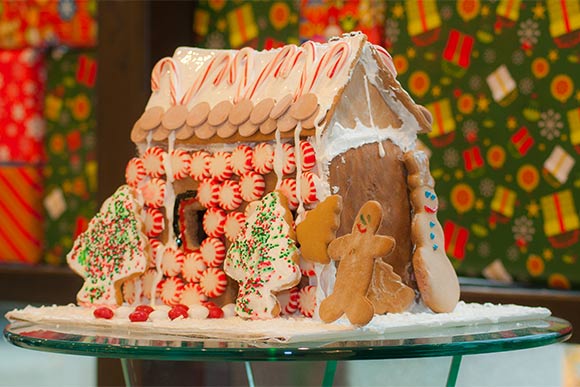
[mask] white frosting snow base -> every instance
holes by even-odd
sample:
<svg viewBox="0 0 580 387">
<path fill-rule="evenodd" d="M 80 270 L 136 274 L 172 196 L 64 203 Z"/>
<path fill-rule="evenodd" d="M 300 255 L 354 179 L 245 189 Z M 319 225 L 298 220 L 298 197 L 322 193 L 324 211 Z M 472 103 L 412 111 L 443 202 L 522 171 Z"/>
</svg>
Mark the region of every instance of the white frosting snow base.
<svg viewBox="0 0 580 387">
<path fill-rule="evenodd" d="M 477 304 L 460 302 L 454 312 L 437 314 L 430 312 L 377 315 L 367 326 L 358 328 L 351 325 L 344 318 L 333 324 L 327 324 L 308 318 L 279 318 L 268 320 L 246 320 L 236 317 L 217 319 L 179 319 L 172 321 L 164 319 L 135 323 L 129 321 L 125 314 L 122 318 L 116 317 L 110 320 L 96 319 L 90 309 L 73 305 L 36 307 L 28 306 L 23 309 L 10 311 L 6 316 L 11 321 L 24 321 L 47 324 L 58 324 L 60 330 L 82 326 L 86 328 L 97 327 L 118 328 L 126 332 L 149 332 L 157 334 L 206 338 L 218 338 L 224 340 L 251 340 L 269 342 L 300 342 L 311 341 L 372 338 L 381 335 L 407 333 L 444 328 L 526 321 L 541 319 L 549 316 L 551 312 L 546 308 L 511 305 Z"/>
</svg>

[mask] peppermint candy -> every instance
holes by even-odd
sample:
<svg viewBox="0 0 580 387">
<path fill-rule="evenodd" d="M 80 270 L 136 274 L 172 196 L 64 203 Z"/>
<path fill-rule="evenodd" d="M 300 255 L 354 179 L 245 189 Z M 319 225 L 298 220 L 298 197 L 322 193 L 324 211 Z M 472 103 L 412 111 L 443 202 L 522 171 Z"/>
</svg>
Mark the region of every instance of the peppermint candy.
<svg viewBox="0 0 580 387">
<path fill-rule="evenodd" d="M 318 200 L 316 187 L 315 182 L 316 175 L 311 172 L 303 172 L 300 180 L 301 188 L 300 192 L 302 201 L 306 204 L 310 204 L 315 202 Z"/>
<path fill-rule="evenodd" d="M 300 313 L 306 317 L 312 317 L 314 313 L 316 306 L 316 287 L 309 285 L 301 289 L 299 293 L 298 306 Z"/>
<path fill-rule="evenodd" d="M 185 258 L 183 252 L 173 247 L 166 247 L 163 253 L 160 266 L 162 271 L 164 275 L 169 276 L 175 276 L 181 273 L 182 266 Z"/>
<path fill-rule="evenodd" d="M 214 267 L 218 267 L 224 262 L 226 253 L 226 249 L 224 243 L 220 239 L 216 238 L 206 238 L 201 244 L 199 251 L 203 258 L 203 262 L 210 268 Z"/>
<path fill-rule="evenodd" d="M 253 170 L 253 151 L 251 147 L 246 145 L 239 145 L 232 151 L 230 160 L 233 173 L 239 176 L 242 176 Z"/>
<path fill-rule="evenodd" d="M 145 212 L 144 222 L 145 228 L 145 232 L 148 237 L 152 238 L 156 237 L 161 234 L 164 228 L 164 218 L 163 214 L 159 209 L 153 208 L 147 208 Z"/>
<path fill-rule="evenodd" d="M 142 295 L 148 299 L 152 299 L 152 294 L 151 294 L 153 286 L 157 273 L 155 269 L 154 268 L 150 268 L 141 276 L 142 286 Z"/>
<path fill-rule="evenodd" d="M 313 277 L 316 275 L 313 263 L 309 261 L 302 258 L 300 258 L 299 263 L 299 265 L 302 275 L 308 277 Z"/>
<path fill-rule="evenodd" d="M 224 293 L 226 289 L 227 285 L 227 276 L 223 270 L 215 267 L 211 267 L 204 271 L 199 284 L 203 293 L 208 297 L 213 298 L 218 297 Z"/>
<path fill-rule="evenodd" d="M 242 201 L 240 190 L 240 186 L 238 182 L 231 180 L 227 180 L 221 185 L 218 197 L 218 202 L 219 206 L 225 210 L 233 210 L 237 208 L 241 205 Z"/>
<path fill-rule="evenodd" d="M 170 160 L 172 171 L 172 176 L 174 180 L 178 180 L 186 178 L 190 173 L 190 168 L 191 158 L 185 150 L 181 149 L 174 149 L 170 154 Z"/>
<path fill-rule="evenodd" d="M 141 298 L 142 291 L 137 295 L 137 282 L 141 281 L 139 277 L 135 277 L 131 279 L 124 282 L 122 286 L 122 291 L 123 299 L 126 303 L 130 304 L 134 304 L 137 299 L 140 300 Z"/>
<path fill-rule="evenodd" d="M 185 285 L 181 294 L 180 304 L 186 305 L 186 306 L 202 304 L 203 302 L 207 301 L 207 296 L 203 292 L 199 284 L 195 283 L 189 283 Z"/>
<path fill-rule="evenodd" d="M 181 296 L 185 286 L 184 282 L 180 278 L 176 277 L 168 277 L 160 282 L 158 286 L 160 294 L 160 297 L 164 304 L 169 305 L 175 305 L 179 304 L 181 300 Z"/>
<path fill-rule="evenodd" d="M 149 241 L 151 248 L 151 256 L 149 260 L 149 267 L 151 267 L 155 268 L 156 266 L 156 260 L 158 252 L 160 253 L 159 247 L 160 249 L 163 245 L 159 240 L 155 239 L 149 239 Z"/>
<path fill-rule="evenodd" d="M 303 140 L 299 143 L 301 154 L 301 158 L 300 162 L 301 162 L 303 171 L 308 171 L 312 169 L 316 164 L 316 157 L 315 153 L 314 148 L 308 141 Z"/>
<path fill-rule="evenodd" d="M 127 184 L 133 188 L 137 188 L 140 183 L 142 182 L 146 175 L 144 165 L 142 160 L 138 158 L 132 158 L 127 164 L 125 174 L 125 179 Z"/>
<path fill-rule="evenodd" d="M 255 146 L 253 158 L 254 170 L 260 174 L 265 175 L 269 173 L 273 170 L 274 152 L 272 145 L 265 143 L 260 143 Z"/>
<path fill-rule="evenodd" d="M 217 207 L 219 203 L 219 195 L 220 187 L 218 183 L 213 180 L 208 178 L 201 181 L 198 186 L 197 195 L 197 199 L 202 206 L 206 208 L 210 208 Z"/>
<path fill-rule="evenodd" d="M 283 159 L 282 174 L 287 175 L 292 174 L 296 169 L 295 155 L 294 148 L 289 142 L 282 144 L 283 155 Z"/>
<path fill-rule="evenodd" d="M 202 151 L 197 151 L 192 154 L 190 160 L 190 167 L 189 171 L 190 175 L 194 180 L 201 181 L 205 179 L 210 177 L 209 168 L 209 164 L 211 156 L 208 152 Z"/>
<path fill-rule="evenodd" d="M 282 180 L 278 189 L 288 200 L 288 207 L 292 210 L 296 209 L 299 204 L 296 194 L 296 179 L 287 178 Z"/>
<path fill-rule="evenodd" d="M 224 227 L 226 214 L 222 209 L 215 207 L 207 210 L 204 215 L 202 223 L 204 232 L 210 237 L 221 237 L 224 233 Z"/>
<path fill-rule="evenodd" d="M 152 177 L 157 178 L 163 176 L 165 173 L 164 160 L 166 156 L 166 152 L 160 147 L 155 146 L 147 149 L 142 157 L 144 167 L 146 174 Z"/>
<path fill-rule="evenodd" d="M 243 228 L 246 218 L 244 214 L 240 212 L 235 211 L 227 214 L 224 226 L 224 234 L 228 240 L 232 242 L 235 241 L 237 236 Z"/>
<path fill-rule="evenodd" d="M 265 180 L 263 176 L 255 172 L 249 172 L 248 174 L 241 176 L 239 181 L 240 191 L 241 198 L 246 202 L 250 202 L 258 200 L 262 197 L 265 191 L 266 185 Z"/>
<path fill-rule="evenodd" d="M 158 178 L 152 178 L 141 187 L 141 190 L 143 197 L 144 202 L 148 207 L 159 208 L 163 207 L 165 198 L 166 181 Z"/>
<path fill-rule="evenodd" d="M 231 163 L 231 157 L 230 153 L 226 152 L 215 152 L 211 157 L 209 161 L 209 172 L 211 176 L 215 179 L 219 181 L 224 181 L 230 179 L 233 173 Z"/>
<path fill-rule="evenodd" d="M 284 315 L 291 315 L 295 313 L 298 309 L 299 290 L 296 286 L 292 288 L 281 292 L 276 295 L 280 304 L 281 312 Z"/>
<path fill-rule="evenodd" d="M 186 255 L 183 264 L 181 272 L 182 276 L 186 281 L 195 283 L 199 282 L 202 273 L 206 270 L 207 266 L 200 251 L 198 250 Z"/>
</svg>

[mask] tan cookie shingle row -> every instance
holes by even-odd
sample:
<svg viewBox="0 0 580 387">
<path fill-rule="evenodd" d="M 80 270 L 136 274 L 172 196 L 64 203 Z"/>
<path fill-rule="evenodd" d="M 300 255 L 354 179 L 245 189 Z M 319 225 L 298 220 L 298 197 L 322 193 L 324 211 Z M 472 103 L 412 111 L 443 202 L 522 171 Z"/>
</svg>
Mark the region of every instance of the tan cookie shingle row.
<svg viewBox="0 0 580 387">
<path fill-rule="evenodd" d="M 254 105 L 250 99 L 243 99 L 235 104 L 227 100 L 221 101 L 211 109 L 207 102 L 201 102 L 195 105 L 189 111 L 185 105 L 174 105 L 166 111 L 158 106 L 150 108 L 136 121 L 131 133 L 131 140 L 136 143 L 146 142 L 150 132 L 153 141 L 160 142 L 166 141 L 173 130 L 176 140 L 193 143 L 204 142 L 254 141 L 272 137 L 275 131 L 279 130 L 282 134 L 292 133 L 300 121 L 302 129 L 310 130 L 315 127 L 320 108 L 316 94 L 309 93 L 302 96 L 294 102 L 290 94 L 276 101 L 271 98 L 264 99 Z"/>
</svg>

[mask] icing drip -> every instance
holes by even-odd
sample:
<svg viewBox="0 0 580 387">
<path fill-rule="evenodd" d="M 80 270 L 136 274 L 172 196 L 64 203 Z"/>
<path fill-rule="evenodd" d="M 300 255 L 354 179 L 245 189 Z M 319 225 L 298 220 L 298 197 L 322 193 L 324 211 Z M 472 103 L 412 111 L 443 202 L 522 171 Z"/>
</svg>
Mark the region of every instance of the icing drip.
<svg viewBox="0 0 580 387">
<path fill-rule="evenodd" d="M 166 173 L 165 201 L 164 205 L 166 210 L 168 235 L 168 243 L 174 243 L 175 236 L 173 227 L 175 198 L 175 194 L 173 186 L 174 176 L 172 164 L 169 155 L 173 152 L 175 143 L 175 131 L 171 131 L 168 138 L 168 148 L 167 155 L 163 160 Z"/>
<path fill-rule="evenodd" d="M 369 90 L 368 85 L 369 81 L 366 75 L 364 76 L 365 80 L 364 83 L 367 102 L 368 114 L 369 114 L 370 122 L 370 126 L 371 128 L 375 128 L 377 133 L 377 139 L 379 150 L 379 154 L 381 158 L 385 158 L 385 151 L 383 145 L 381 140 L 380 142 L 380 134 L 378 130 L 375 126 L 371 107 L 371 102 Z"/>
<path fill-rule="evenodd" d="M 275 190 L 279 189 L 283 178 L 283 174 L 282 172 L 284 161 L 284 151 L 282 147 L 280 131 L 279 129 L 276 129 L 275 136 L 275 142 L 274 153 L 273 166 L 277 179 L 276 186 Z"/>
<path fill-rule="evenodd" d="M 133 305 L 138 305 L 141 303 L 142 285 L 141 280 L 139 279 L 137 279 L 133 281 L 134 287 L 135 296 L 134 298 Z"/>
<path fill-rule="evenodd" d="M 296 164 L 296 196 L 299 204 L 297 209 L 296 224 L 300 223 L 301 220 L 305 211 L 304 204 L 301 193 L 302 166 L 302 160 L 300 144 L 300 136 L 302 128 L 301 123 L 302 122 L 298 122 L 294 132 L 294 148 Z"/>
<path fill-rule="evenodd" d="M 159 283 L 163 277 L 163 273 L 161 267 L 162 259 L 166 249 L 166 245 L 160 244 L 158 248 L 156 249 L 154 254 L 155 264 L 156 273 L 151 285 L 151 296 L 150 305 L 155 307 L 156 303 L 157 291 L 157 287 Z"/>
<path fill-rule="evenodd" d="M 146 149 L 150 148 L 152 143 L 152 141 L 153 131 L 149 131 L 146 138 Z"/>
</svg>

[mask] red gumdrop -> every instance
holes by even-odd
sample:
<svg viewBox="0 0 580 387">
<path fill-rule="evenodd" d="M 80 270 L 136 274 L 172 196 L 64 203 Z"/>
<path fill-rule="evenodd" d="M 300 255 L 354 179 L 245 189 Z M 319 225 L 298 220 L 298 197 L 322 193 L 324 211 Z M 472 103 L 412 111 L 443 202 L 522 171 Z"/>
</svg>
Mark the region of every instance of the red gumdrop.
<svg viewBox="0 0 580 387">
<path fill-rule="evenodd" d="M 135 311 L 143 312 L 147 314 L 148 315 L 154 311 L 154 308 L 149 305 L 140 305 L 135 308 Z"/>
<path fill-rule="evenodd" d="M 114 313 L 110 308 L 106 307 L 100 307 L 96 309 L 95 309 L 93 313 L 96 318 L 109 319 L 111 319 L 114 315 Z"/>
<path fill-rule="evenodd" d="M 224 313 L 222 309 L 218 307 L 213 307 L 215 308 L 209 307 L 207 305 L 209 311 L 208 318 L 222 318 L 224 315 Z"/>
<path fill-rule="evenodd" d="M 188 316 L 188 307 L 184 305 L 176 305 L 169 310 L 168 315 L 168 317 L 172 320 L 173 320 L 179 317 L 187 318 Z"/>
<path fill-rule="evenodd" d="M 215 308 L 219 308 L 215 303 L 210 301 L 205 301 L 207 302 L 202 302 L 202 305 L 209 309 Z"/>
<path fill-rule="evenodd" d="M 135 322 L 143 322 L 148 320 L 149 314 L 142 311 L 136 311 L 138 310 L 135 311 L 128 315 L 130 316 L 129 317 L 130 321 Z"/>
</svg>

